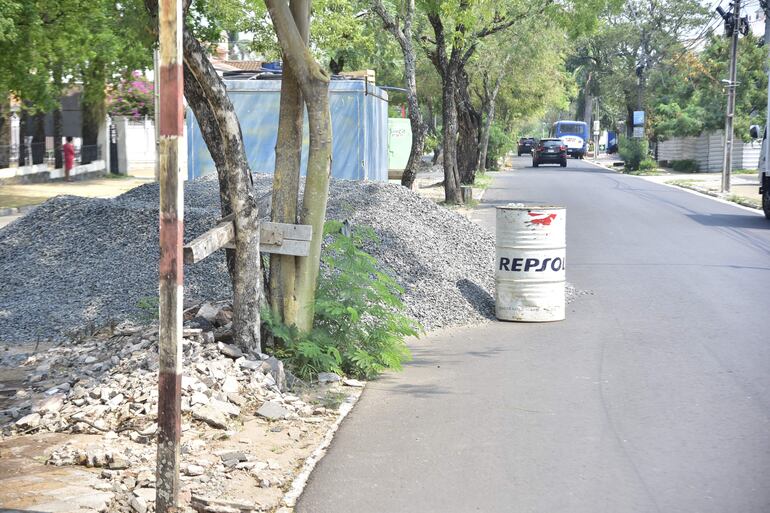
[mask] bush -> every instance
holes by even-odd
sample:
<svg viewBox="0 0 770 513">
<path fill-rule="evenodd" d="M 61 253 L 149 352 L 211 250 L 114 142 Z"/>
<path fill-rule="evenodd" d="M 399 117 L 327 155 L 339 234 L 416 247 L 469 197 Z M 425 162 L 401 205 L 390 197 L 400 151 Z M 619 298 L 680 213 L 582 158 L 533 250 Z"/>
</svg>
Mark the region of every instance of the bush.
<svg viewBox="0 0 770 513">
<path fill-rule="evenodd" d="M 365 243 L 378 243 L 374 230 L 358 226 L 351 231 L 346 224 L 338 221 L 327 221 L 324 230 L 327 242 L 322 255 L 322 266 L 316 294 L 314 327 L 309 334 L 300 334 L 296 328 L 276 321 L 270 312 L 264 312 L 263 316 L 268 328 L 283 344 L 275 353 L 283 358 L 300 378 L 309 380 L 320 372 L 332 372 L 365 378 L 372 378 L 387 369 L 400 370 L 402 362 L 412 358 L 404 340 L 405 336 L 416 336 L 421 328 L 415 321 L 403 314 L 405 307 L 400 298 L 403 290 L 392 277 L 380 271 L 374 258 L 361 249 Z"/>
<path fill-rule="evenodd" d="M 630 171 L 638 171 L 641 161 L 646 159 L 648 154 L 648 144 L 646 140 L 633 138 L 621 138 L 619 142 L 619 156 L 624 161 L 626 169 Z"/>
<path fill-rule="evenodd" d="M 516 143 L 515 139 L 512 139 L 508 133 L 497 125 L 493 124 L 490 127 L 489 140 L 487 150 L 487 157 L 485 165 L 487 170 L 498 170 L 498 160 L 515 147 Z"/>
<path fill-rule="evenodd" d="M 144 116 L 153 116 L 154 110 L 154 87 L 153 83 L 144 78 L 140 71 L 134 71 L 130 80 L 122 80 L 107 98 L 108 108 L 108 112 L 113 116 L 126 116 L 138 119 Z"/>
<path fill-rule="evenodd" d="M 693 173 L 698 171 L 698 165 L 696 161 L 689 159 L 684 160 L 674 160 L 670 162 L 670 167 L 675 171 L 680 172 L 684 172 Z"/>
<path fill-rule="evenodd" d="M 657 169 L 657 163 L 654 159 L 646 158 L 639 163 L 639 171 L 653 171 Z"/>
</svg>

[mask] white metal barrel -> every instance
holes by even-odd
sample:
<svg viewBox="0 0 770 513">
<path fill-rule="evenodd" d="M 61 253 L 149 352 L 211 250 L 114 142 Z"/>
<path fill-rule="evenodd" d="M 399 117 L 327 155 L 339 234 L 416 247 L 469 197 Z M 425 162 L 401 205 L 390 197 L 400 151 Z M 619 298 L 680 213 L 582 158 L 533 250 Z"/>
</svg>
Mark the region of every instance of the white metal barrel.
<svg viewBox="0 0 770 513">
<path fill-rule="evenodd" d="M 565 319 L 565 289 L 566 211 L 565 207 L 510 204 L 496 208 L 496 234 L 495 287 L 496 317 L 501 320 L 531 322 L 559 321 Z"/>
</svg>

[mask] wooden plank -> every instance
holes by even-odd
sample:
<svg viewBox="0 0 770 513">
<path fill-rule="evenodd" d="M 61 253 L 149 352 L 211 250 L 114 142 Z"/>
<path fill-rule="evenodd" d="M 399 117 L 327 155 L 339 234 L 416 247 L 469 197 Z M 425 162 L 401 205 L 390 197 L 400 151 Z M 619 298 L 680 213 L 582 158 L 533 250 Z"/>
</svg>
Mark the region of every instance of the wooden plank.
<svg viewBox="0 0 770 513">
<path fill-rule="evenodd" d="M 260 252 L 265 253 L 299 256 L 309 256 L 310 241 L 304 241 L 284 239 L 281 245 L 260 243 Z M 233 243 L 229 243 L 223 246 L 224 249 L 235 249 L 235 245 Z"/>
<path fill-rule="evenodd" d="M 266 230 L 279 231 L 283 234 L 283 239 L 302 240 L 310 241 L 312 237 L 312 226 L 308 225 L 301 225 L 269 222 L 265 222 L 261 224 L 262 229 L 261 231 L 263 238 Z"/>
<path fill-rule="evenodd" d="M 312 227 L 308 225 L 297 225 L 282 223 L 265 222 L 261 224 L 260 235 L 260 251 L 264 253 L 270 253 L 299 256 L 307 256 L 309 252 L 310 240 L 312 236 Z M 234 249 L 235 228 L 232 219 L 229 215 L 217 225 L 184 246 L 184 263 L 189 264 L 198 263 L 219 249 Z"/>
<path fill-rule="evenodd" d="M 228 219 L 222 221 L 216 226 L 201 235 L 186 245 L 184 247 L 184 263 L 189 264 L 196 263 L 204 259 L 217 250 L 223 247 L 234 239 L 235 233 L 234 222 Z"/>
</svg>

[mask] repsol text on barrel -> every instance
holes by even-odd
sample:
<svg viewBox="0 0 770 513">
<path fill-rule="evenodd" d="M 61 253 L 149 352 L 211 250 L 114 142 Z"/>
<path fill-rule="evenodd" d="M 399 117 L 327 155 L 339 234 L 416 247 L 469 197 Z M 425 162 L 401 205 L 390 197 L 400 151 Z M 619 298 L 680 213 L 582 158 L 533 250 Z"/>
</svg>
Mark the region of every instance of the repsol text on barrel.
<svg viewBox="0 0 770 513">
<path fill-rule="evenodd" d="M 559 257 L 542 259 L 536 258 L 512 258 L 500 257 L 498 270 L 502 271 L 527 272 L 531 271 L 538 272 L 552 271 L 557 272 L 565 269 L 565 265 L 563 259 Z"/>
</svg>

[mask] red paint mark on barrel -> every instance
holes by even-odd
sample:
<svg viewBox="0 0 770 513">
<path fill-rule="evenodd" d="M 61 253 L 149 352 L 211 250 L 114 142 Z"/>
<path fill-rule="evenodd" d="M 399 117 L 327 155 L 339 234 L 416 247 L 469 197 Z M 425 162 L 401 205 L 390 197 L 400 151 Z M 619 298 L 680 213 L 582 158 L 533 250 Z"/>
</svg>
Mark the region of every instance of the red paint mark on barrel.
<svg viewBox="0 0 770 513">
<path fill-rule="evenodd" d="M 534 218 L 530 220 L 530 224 L 550 225 L 553 220 L 557 217 L 557 214 L 546 214 L 542 213 L 528 212 L 529 217 L 530 216 Z"/>
</svg>

